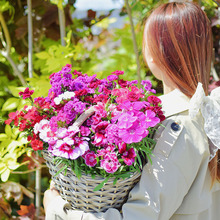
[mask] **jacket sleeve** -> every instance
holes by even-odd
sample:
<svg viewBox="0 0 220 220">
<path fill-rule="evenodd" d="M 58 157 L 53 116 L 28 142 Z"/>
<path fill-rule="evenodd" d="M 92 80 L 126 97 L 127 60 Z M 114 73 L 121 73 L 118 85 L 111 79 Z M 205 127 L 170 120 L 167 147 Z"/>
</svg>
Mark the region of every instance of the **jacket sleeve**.
<svg viewBox="0 0 220 220">
<path fill-rule="evenodd" d="M 209 156 L 209 152 L 207 148 L 207 141 L 204 137 L 204 133 L 202 129 L 202 124 L 197 120 L 192 121 L 185 116 L 176 116 L 166 121 L 165 128 L 157 142 L 152 160 L 152 164 L 150 163 L 146 164 L 142 172 L 141 178 L 139 182 L 132 190 L 129 195 L 128 201 L 122 206 L 122 215 L 117 209 L 111 208 L 104 213 L 99 213 L 93 214 L 70 210 L 65 213 L 62 210 L 60 214 L 66 216 L 62 219 L 68 219 L 71 215 L 71 219 L 94 220 L 100 219 L 107 220 L 135 220 L 133 219 L 143 220 L 170 219 L 177 209 L 178 209 L 191 186 L 200 168 L 201 163 L 208 160 Z M 171 125 L 178 120 L 178 129 L 173 130 Z M 52 209 L 48 210 L 47 214 L 52 212 Z M 51 203 L 50 207 L 54 207 Z M 64 199 L 62 204 L 65 204 Z"/>
</svg>

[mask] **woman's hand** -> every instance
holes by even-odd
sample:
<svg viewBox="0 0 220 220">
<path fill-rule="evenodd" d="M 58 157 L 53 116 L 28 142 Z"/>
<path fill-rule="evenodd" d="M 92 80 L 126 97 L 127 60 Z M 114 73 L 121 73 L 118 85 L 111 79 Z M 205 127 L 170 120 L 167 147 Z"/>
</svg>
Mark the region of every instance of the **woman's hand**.
<svg viewBox="0 0 220 220">
<path fill-rule="evenodd" d="M 43 205 L 44 205 L 45 213 L 46 213 L 48 205 L 51 204 L 49 203 L 55 199 L 53 198 L 55 198 L 60 195 L 56 188 L 55 187 L 54 183 L 55 182 L 51 181 L 50 188 L 51 189 L 49 189 L 44 192 Z"/>
</svg>

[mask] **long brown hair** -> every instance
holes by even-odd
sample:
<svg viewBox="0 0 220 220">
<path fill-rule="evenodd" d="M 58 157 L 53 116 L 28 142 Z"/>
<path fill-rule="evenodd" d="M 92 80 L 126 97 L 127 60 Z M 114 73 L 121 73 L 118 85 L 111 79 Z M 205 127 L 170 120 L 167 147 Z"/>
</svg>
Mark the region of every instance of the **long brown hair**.
<svg viewBox="0 0 220 220">
<path fill-rule="evenodd" d="M 171 2 L 160 6 L 153 11 L 147 20 L 145 26 L 143 38 L 143 54 L 145 58 L 146 45 L 148 50 L 154 61 L 160 68 L 166 76 L 173 84 L 177 88 L 189 97 L 192 97 L 196 90 L 199 81 L 201 82 L 207 95 L 208 93 L 208 84 L 209 84 L 213 44 L 212 39 L 212 34 L 210 22 L 205 13 L 198 5 L 188 2 Z M 208 164 L 211 172 L 212 180 L 220 180 L 220 167 L 219 172 L 217 163 L 219 152 L 214 159 Z"/>
</svg>

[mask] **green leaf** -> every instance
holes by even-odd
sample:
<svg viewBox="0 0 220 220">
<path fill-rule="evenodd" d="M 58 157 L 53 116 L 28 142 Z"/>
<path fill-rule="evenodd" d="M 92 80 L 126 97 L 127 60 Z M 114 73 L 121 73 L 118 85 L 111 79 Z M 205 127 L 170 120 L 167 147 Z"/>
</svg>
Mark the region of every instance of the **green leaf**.
<svg viewBox="0 0 220 220">
<path fill-rule="evenodd" d="M 20 100 L 17 98 L 9 98 L 4 104 L 2 108 L 2 111 L 10 111 L 14 109 L 16 109 L 19 104 Z"/>
<path fill-rule="evenodd" d="M 142 162 L 139 154 L 137 154 L 137 158 L 139 163 L 139 165 L 142 169 Z"/>
<path fill-rule="evenodd" d="M 22 90 L 22 93 L 25 89 L 25 87 L 18 87 L 14 86 L 10 86 L 8 87 L 14 97 L 19 97 L 19 92 L 21 92 Z"/>
<path fill-rule="evenodd" d="M 113 182 L 113 184 L 114 186 L 117 182 L 118 178 L 116 177 Z"/>
<path fill-rule="evenodd" d="M 55 175 L 55 177 L 60 174 L 60 173 L 66 169 L 67 169 L 67 165 L 64 165 Z"/>
<path fill-rule="evenodd" d="M 5 132 L 8 137 L 11 138 L 12 132 L 11 126 L 7 124 L 5 127 Z"/>
<path fill-rule="evenodd" d="M 108 181 L 110 177 L 107 177 L 107 178 L 93 189 L 93 191 L 97 191 L 101 189 Z"/>
<path fill-rule="evenodd" d="M 78 179 L 79 178 L 80 180 L 81 174 L 81 170 L 79 169 L 78 162 L 77 160 L 74 160 L 74 171 Z"/>
<path fill-rule="evenodd" d="M 35 54 L 37 58 L 45 60 L 50 58 L 50 55 L 45 51 L 41 52 Z"/>
<path fill-rule="evenodd" d="M 9 137 L 8 138 L 7 134 L 4 133 L 0 133 L 0 141 L 3 141 L 8 139 Z"/>
<path fill-rule="evenodd" d="M 10 170 L 9 169 L 5 169 L 5 171 L 1 174 L 1 178 L 2 182 L 6 182 L 8 179 L 10 174 Z"/>
</svg>

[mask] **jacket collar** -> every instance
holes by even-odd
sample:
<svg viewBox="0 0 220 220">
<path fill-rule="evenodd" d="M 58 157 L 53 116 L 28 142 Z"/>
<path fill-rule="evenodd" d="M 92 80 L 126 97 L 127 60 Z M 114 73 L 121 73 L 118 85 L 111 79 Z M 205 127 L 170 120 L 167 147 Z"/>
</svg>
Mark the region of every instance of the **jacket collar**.
<svg viewBox="0 0 220 220">
<path fill-rule="evenodd" d="M 168 117 L 179 113 L 185 111 L 189 109 L 189 102 L 190 98 L 189 98 L 180 91 L 181 90 L 176 89 L 165 95 L 160 96 L 159 98 L 161 99 L 162 103 L 162 109 L 164 113 L 165 117 Z"/>
</svg>

